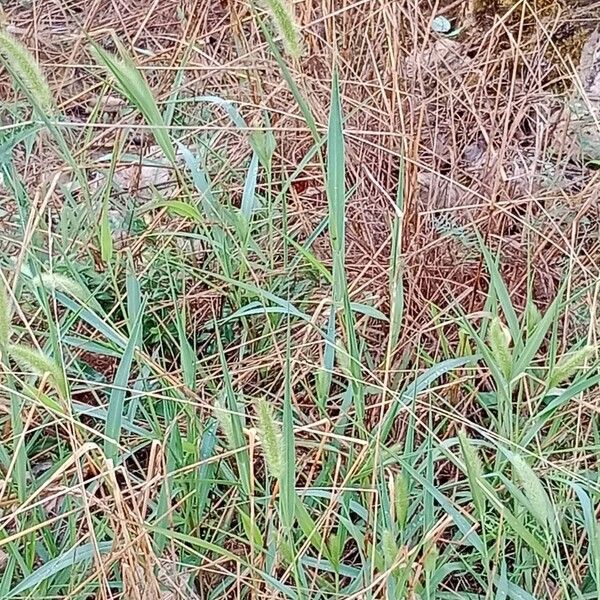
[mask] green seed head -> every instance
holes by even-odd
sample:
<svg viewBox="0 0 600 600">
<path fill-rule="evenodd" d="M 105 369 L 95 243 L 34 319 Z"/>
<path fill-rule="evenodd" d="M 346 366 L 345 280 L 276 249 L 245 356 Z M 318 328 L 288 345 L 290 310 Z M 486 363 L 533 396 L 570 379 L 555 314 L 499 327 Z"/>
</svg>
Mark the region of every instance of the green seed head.
<svg viewBox="0 0 600 600">
<path fill-rule="evenodd" d="M 271 18 L 281 37 L 286 51 L 291 56 L 297 58 L 302 54 L 302 39 L 293 9 L 288 0 L 263 0 L 263 2 L 271 17 Z"/>
<path fill-rule="evenodd" d="M 47 81 L 31 52 L 19 41 L 5 30 L 0 29 L 0 60 L 11 74 L 17 87 L 21 88 L 28 96 L 34 107 L 44 114 L 51 113 L 54 107 L 54 101 Z"/>
<path fill-rule="evenodd" d="M 397 557 L 399 550 L 396 542 L 396 538 L 393 532 L 389 529 L 385 529 L 382 534 L 382 540 L 381 545 L 386 563 L 386 567 L 390 567 L 395 561 Z"/>
<path fill-rule="evenodd" d="M 31 280 L 33 284 L 53 291 L 56 290 L 70 295 L 80 300 L 85 303 L 89 299 L 90 293 L 82 286 L 77 282 L 70 278 L 64 275 L 56 273 L 45 273 Z"/>
<path fill-rule="evenodd" d="M 50 382 L 64 398 L 67 394 L 67 387 L 63 371 L 60 365 L 40 351 L 21 344 L 14 344 L 9 346 L 8 353 L 13 360 L 23 368 L 41 378 L 47 376 Z"/>
<path fill-rule="evenodd" d="M 0 276 L 0 349 L 6 346 L 9 342 L 11 331 L 11 314 L 9 297 L 3 277 Z"/>
<path fill-rule="evenodd" d="M 236 447 L 232 419 L 231 415 L 227 408 L 224 395 L 216 399 L 215 406 L 214 415 L 224 436 L 228 446 L 231 450 Z"/>
<path fill-rule="evenodd" d="M 268 470 L 274 478 L 279 478 L 281 475 L 281 458 L 283 451 L 280 429 L 274 418 L 271 405 L 265 399 L 260 399 L 257 406 L 258 428 Z"/>
<path fill-rule="evenodd" d="M 550 389 L 559 385 L 579 371 L 585 365 L 586 361 L 592 357 L 596 350 L 595 346 L 585 346 L 585 347 L 565 355 L 558 363 L 552 372 L 549 382 Z"/>
<path fill-rule="evenodd" d="M 510 349 L 511 339 L 510 331 L 501 321 L 498 317 L 495 317 L 490 324 L 489 328 L 488 337 L 490 348 L 497 363 L 505 377 L 509 377 L 512 366 L 512 353 Z"/>
</svg>

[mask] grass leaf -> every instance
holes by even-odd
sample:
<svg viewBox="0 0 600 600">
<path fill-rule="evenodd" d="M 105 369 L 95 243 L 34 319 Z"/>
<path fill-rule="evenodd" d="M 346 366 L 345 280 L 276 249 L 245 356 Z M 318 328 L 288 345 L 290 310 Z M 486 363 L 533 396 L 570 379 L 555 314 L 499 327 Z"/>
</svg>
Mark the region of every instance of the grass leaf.
<svg viewBox="0 0 600 600">
<path fill-rule="evenodd" d="M 345 250 L 346 194 L 346 166 L 340 88 L 337 69 L 334 69 L 331 91 L 331 103 L 327 139 L 327 174 L 326 187 L 328 202 L 329 226 L 330 241 L 333 254 L 333 303 L 336 311 L 340 312 L 348 345 L 349 365 L 355 408 L 358 420 L 362 422 L 364 415 L 363 387 L 360 383 L 363 379 L 353 313 L 346 276 Z"/>
<path fill-rule="evenodd" d="M 116 462 L 119 449 L 119 441 L 121 436 L 124 404 L 129 384 L 130 375 L 135 353 L 139 346 L 142 338 L 142 326 L 144 310 L 142 306 L 139 312 L 115 375 L 110 394 L 105 429 L 105 434 L 108 439 L 105 442 L 104 449 L 106 456 Z"/>
<path fill-rule="evenodd" d="M 481 238 L 479 236 L 479 242 L 486 264 L 490 277 L 492 287 L 500 303 L 500 305 L 506 319 L 511 336 L 518 351 L 520 348 L 520 327 L 519 320 L 512 302 L 509 291 L 503 279 L 499 269 L 497 260 L 494 257 Z"/>
<path fill-rule="evenodd" d="M 119 57 L 110 54 L 97 44 L 93 44 L 93 50 L 97 58 L 108 70 L 114 78 L 123 96 L 140 111 L 146 122 L 151 128 L 156 141 L 167 158 L 173 165 L 176 161 L 176 156 L 170 136 L 153 94 L 144 76 L 121 45 L 117 43 L 119 50 Z"/>
<path fill-rule="evenodd" d="M 113 542 L 100 542 L 96 544 L 88 543 L 76 546 L 45 563 L 16 585 L 8 594 L 7 598 L 11 598 L 22 594 L 48 580 L 61 571 L 67 568 L 77 566 L 91 561 L 98 552 L 101 555 L 109 553 L 113 547 Z"/>
</svg>

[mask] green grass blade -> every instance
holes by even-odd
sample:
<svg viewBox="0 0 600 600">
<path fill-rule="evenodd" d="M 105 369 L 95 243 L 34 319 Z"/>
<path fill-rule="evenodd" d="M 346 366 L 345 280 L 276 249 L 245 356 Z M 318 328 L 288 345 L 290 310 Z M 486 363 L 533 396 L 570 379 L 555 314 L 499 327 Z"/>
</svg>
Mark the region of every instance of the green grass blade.
<svg viewBox="0 0 600 600">
<path fill-rule="evenodd" d="M 340 89 L 337 69 L 334 69 L 331 92 L 331 104 L 327 140 L 327 179 L 326 186 L 328 201 L 329 225 L 330 240 L 333 256 L 333 307 L 341 316 L 348 346 L 349 364 L 355 409 L 360 423 L 364 420 L 364 404 L 362 380 L 362 368 L 360 362 L 360 354 L 356 335 L 354 317 L 349 296 L 346 275 L 345 252 L 346 188 L 346 176 L 344 138 Z"/>
<path fill-rule="evenodd" d="M 128 54 L 119 43 L 118 45 L 120 57 L 113 56 L 98 45 L 93 45 L 94 52 L 99 61 L 104 65 L 115 79 L 120 90 L 124 97 L 139 110 L 146 122 L 151 128 L 156 141 L 167 158 L 173 165 L 177 161 L 173 145 L 165 122 L 146 79 Z"/>
<path fill-rule="evenodd" d="M 296 103 L 299 107 L 306 124 L 309 129 L 316 144 L 320 146 L 322 137 L 319 131 L 317 123 L 309 104 L 303 95 L 296 81 L 273 39 L 273 37 L 263 22 L 259 20 L 260 27 L 268 42 L 270 51 L 273 55 L 292 94 Z"/>
<path fill-rule="evenodd" d="M 250 222 L 251 218 L 257 207 L 256 190 L 258 171 L 258 155 L 254 153 L 251 160 L 245 180 L 241 204 L 240 211 L 246 223 Z"/>
<path fill-rule="evenodd" d="M 394 401 L 383 421 L 379 426 L 381 429 L 380 439 L 383 441 L 387 438 L 400 409 L 403 406 L 414 401 L 417 396 L 427 390 L 436 379 L 445 374 L 469 364 L 477 362 L 478 356 L 474 354 L 473 356 L 463 357 L 445 360 L 431 367 L 416 378 L 414 382 L 409 385 L 400 393 L 394 395 Z"/>
<path fill-rule="evenodd" d="M 280 494 L 281 499 L 280 506 L 280 512 L 281 524 L 288 538 L 291 539 L 290 533 L 294 524 L 296 511 L 296 461 L 295 438 L 293 423 L 293 414 L 292 391 L 290 328 L 290 320 L 288 315 L 287 324 L 287 331 L 288 341 L 286 351 L 285 376 L 283 406 L 283 421 L 282 436 L 283 456 L 280 483 L 281 487 Z"/>
<path fill-rule="evenodd" d="M 104 449 L 106 456 L 116 462 L 119 450 L 119 442 L 121 437 L 124 403 L 128 388 L 135 352 L 139 347 L 142 339 L 143 305 L 139 310 L 137 318 L 132 328 L 132 332 L 125 348 L 116 373 L 109 399 L 105 429 L 105 434 L 108 439 L 105 442 Z"/>
<path fill-rule="evenodd" d="M 511 299 L 509 291 L 505 283 L 499 270 L 497 261 L 494 257 L 481 238 L 479 238 L 481 248 L 490 278 L 490 284 L 494 291 L 499 301 L 507 322 L 512 338 L 515 342 L 516 349 L 520 350 L 521 330 L 519 320 Z"/>
<path fill-rule="evenodd" d="M 561 303 L 562 293 L 559 293 L 550 306 L 527 340 L 526 344 L 518 354 L 514 364 L 513 378 L 518 376 L 531 366 L 532 361 L 538 352 L 546 336 L 549 329 L 557 317 L 559 309 Z"/>
<path fill-rule="evenodd" d="M 113 542 L 101 542 L 96 544 L 88 543 L 74 547 L 55 558 L 45 563 L 15 586 L 8 594 L 7 598 L 12 598 L 18 596 L 48 580 L 61 571 L 67 568 L 77 566 L 91 561 L 98 553 L 101 555 L 107 554 L 113 549 Z"/>
<path fill-rule="evenodd" d="M 595 582 L 596 586 L 600 586 L 600 526 L 590 496 L 582 486 L 576 483 L 571 482 L 570 485 L 575 492 L 581 506 L 588 543 L 588 552 L 590 573 Z"/>
<path fill-rule="evenodd" d="M 239 481 L 245 496 L 250 497 L 252 488 L 250 463 L 248 452 L 244 449 L 247 443 L 244 433 L 245 421 L 243 407 L 238 401 L 237 395 L 234 389 L 227 363 L 227 358 L 222 343 L 221 337 L 217 328 L 215 326 L 215 334 L 223 378 L 223 389 L 221 393 L 225 401 L 227 423 L 226 428 L 228 429 L 229 441 L 233 449 L 241 450 L 236 453 L 236 461 L 239 473 Z"/>
</svg>

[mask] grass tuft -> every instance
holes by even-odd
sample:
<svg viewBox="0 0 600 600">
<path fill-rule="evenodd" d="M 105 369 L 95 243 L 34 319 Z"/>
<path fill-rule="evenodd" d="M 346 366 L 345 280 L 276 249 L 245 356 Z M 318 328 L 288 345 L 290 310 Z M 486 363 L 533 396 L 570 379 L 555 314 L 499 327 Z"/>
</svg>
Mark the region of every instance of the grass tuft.
<svg viewBox="0 0 600 600">
<path fill-rule="evenodd" d="M 508 13 L 495 1 L 474 11 L 458 2 L 304 0 L 252 0 L 262 18 L 253 19 L 245 2 L 54 2 L 3 2 L 2 62 L 15 77 L 0 81 L 0 96 L 18 99 L 0 108 L 0 598 L 185 598 L 209 600 L 549 599 L 582 600 L 600 597 L 599 368 L 597 349 L 600 241 L 597 234 L 597 177 L 574 137 L 555 122 L 556 109 L 593 82 L 595 70 L 573 74 L 576 57 L 552 56 L 560 22 L 595 23 L 590 3 L 560 1 L 516 2 Z M 33 57 L 11 33 L 37 48 L 61 110 L 51 114 L 51 93 Z M 438 11 L 454 30 L 444 36 L 430 27 Z M 596 113 L 594 93 L 583 104 Z"/>
</svg>

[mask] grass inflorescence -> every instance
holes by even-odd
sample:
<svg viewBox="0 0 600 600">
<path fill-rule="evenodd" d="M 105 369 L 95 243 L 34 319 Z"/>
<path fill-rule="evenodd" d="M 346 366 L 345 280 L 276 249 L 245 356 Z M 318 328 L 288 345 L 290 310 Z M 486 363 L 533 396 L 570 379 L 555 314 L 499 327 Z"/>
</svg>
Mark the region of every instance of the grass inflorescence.
<svg viewBox="0 0 600 600">
<path fill-rule="evenodd" d="M 302 39 L 299 26 L 295 15 L 293 6 L 289 0 L 261 0 L 280 36 L 286 51 L 291 57 L 299 58 L 303 51 Z"/>
<path fill-rule="evenodd" d="M 31 100 L 34 106 L 45 113 L 52 112 L 54 105 L 53 96 L 47 81 L 35 58 L 27 47 L 0 26 L 0 58 L 5 67 L 14 78 L 16 86 L 24 91 Z"/>
</svg>

